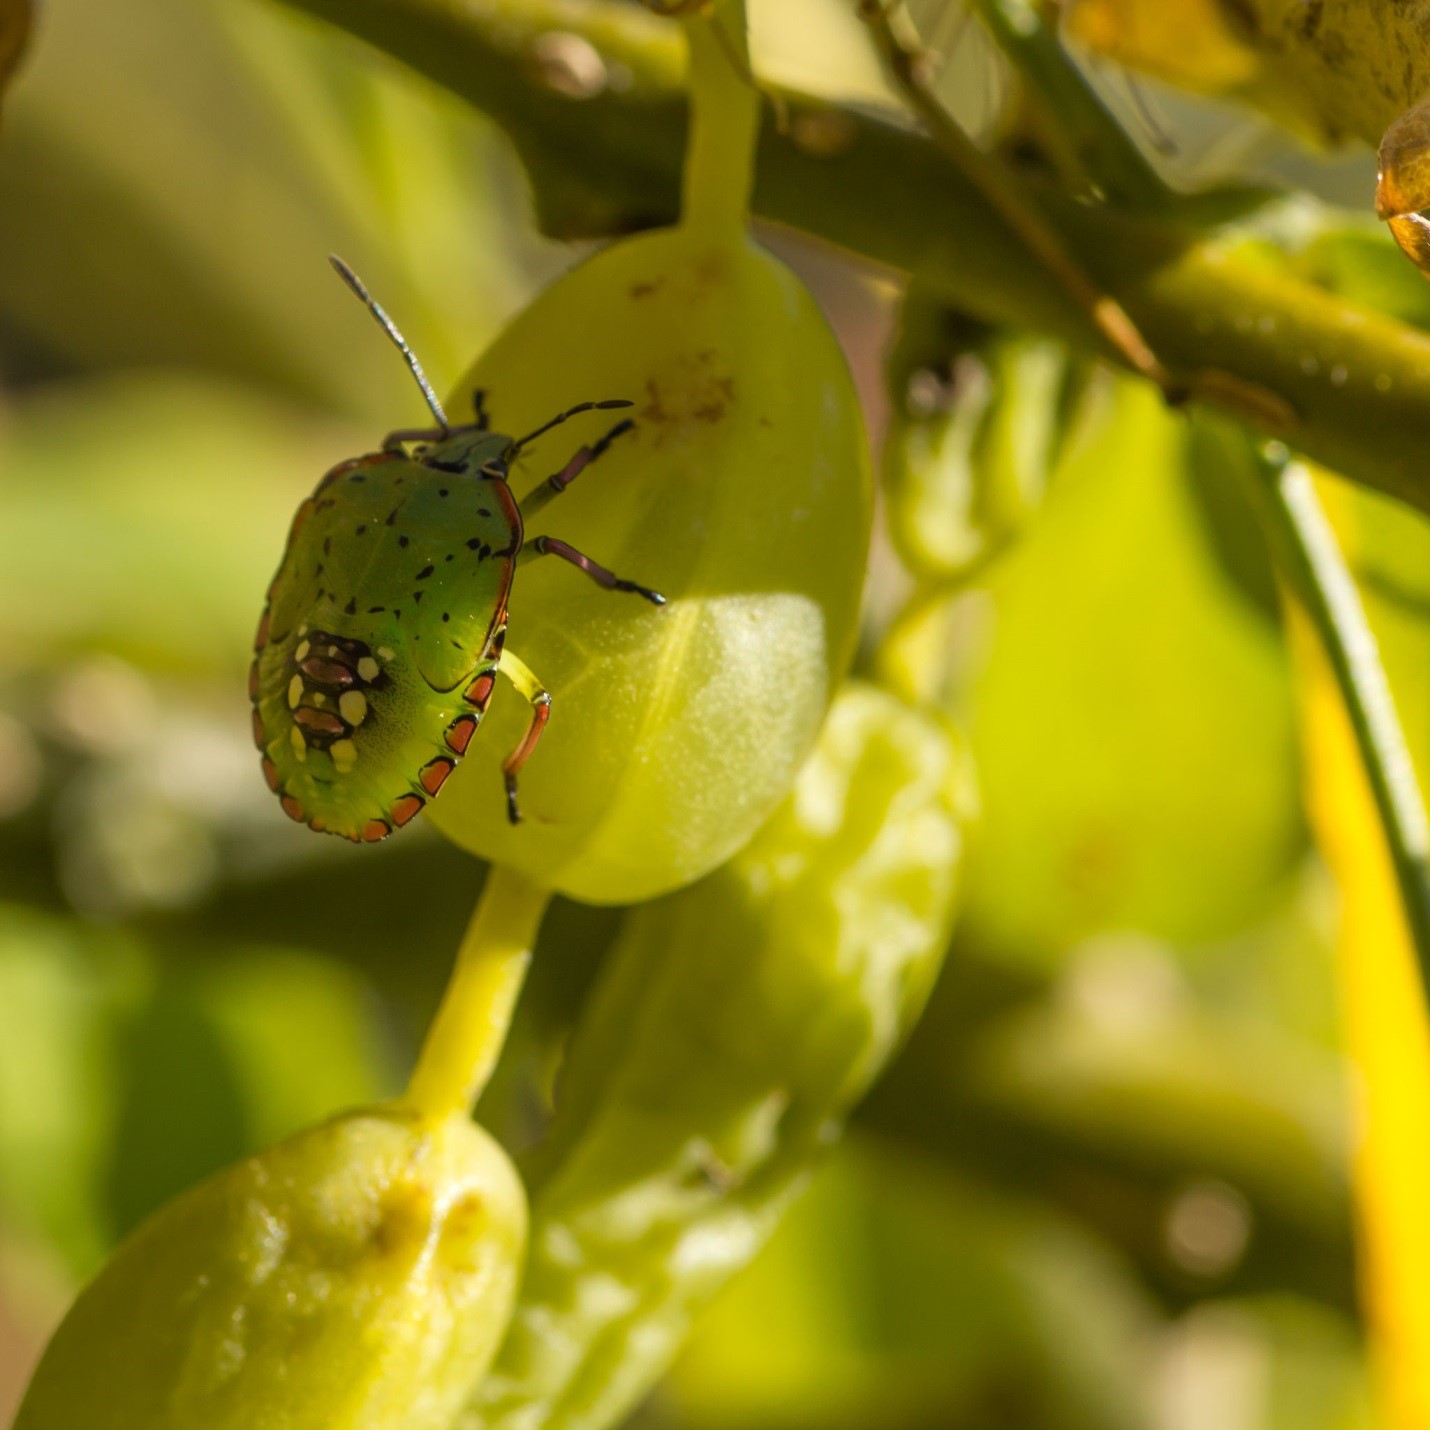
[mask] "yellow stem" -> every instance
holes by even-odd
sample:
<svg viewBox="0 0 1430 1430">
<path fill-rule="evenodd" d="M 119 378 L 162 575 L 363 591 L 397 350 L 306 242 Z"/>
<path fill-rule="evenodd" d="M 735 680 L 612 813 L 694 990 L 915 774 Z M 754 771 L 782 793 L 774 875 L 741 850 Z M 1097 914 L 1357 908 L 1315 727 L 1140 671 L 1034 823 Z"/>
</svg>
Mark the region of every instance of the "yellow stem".
<svg viewBox="0 0 1430 1430">
<path fill-rule="evenodd" d="M 1309 811 L 1320 847 L 1340 887 L 1342 907 L 1338 970 L 1348 1051 L 1358 1073 L 1353 1168 L 1360 1236 L 1359 1271 L 1388 1430 L 1421 1430 L 1430 1423 L 1430 1226 L 1424 1213 L 1430 1198 L 1430 1042 L 1412 932 L 1390 851 L 1350 716 L 1326 652 L 1305 615 L 1296 610 L 1291 624 L 1292 648 L 1301 677 Z"/>
<path fill-rule="evenodd" d="M 433 1119 L 472 1109 L 488 1081 L 502 1049 L 550 891 L 509 868 L 493 865 L 459 950 L 456 964 L 437 1014 L 424 1043 L 403 1101 Z"/>
<path fill-rule="evenodd" d="M 721 0 L 709 16 L 697 14 L 685 21 L 690 57 L 691 126 L 685 162 L 683 224 L 722 238 L 737 238 L 747 229 L 761 107 L 760 94 L 749 66 L 744 0 Z"/>
</svg>

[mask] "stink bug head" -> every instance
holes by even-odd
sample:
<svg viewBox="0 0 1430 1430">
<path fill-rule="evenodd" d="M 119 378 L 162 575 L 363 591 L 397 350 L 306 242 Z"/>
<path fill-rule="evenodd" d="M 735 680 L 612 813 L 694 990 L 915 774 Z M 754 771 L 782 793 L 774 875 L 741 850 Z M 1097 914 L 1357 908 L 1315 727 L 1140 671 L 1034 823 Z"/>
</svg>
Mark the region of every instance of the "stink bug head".
<svg viewBox="0 0 1430 1430">
<path fill-rule="evenodd" d="M 508 466 L 526 444 L 581 412 L 631 405 L 623 400 L 580 403 L 518 439 L 490 430 L 481 393 L 475 394 L 475 421 L 452 425 L 402 335 L 346 264 L 332 262 L 398 348 L 422 391 L 437 426 L 391 432 L 379 451 L 338 464 L 299 508 L 258 628 L 250 682 L 255 740 L 262 752 L 264 776 L 291 818 L 356 841 L 377 841 L 412 819 L 438 792 L 464 753 L 490 701 L 499 669 L 511 677 L 533 708 L 530 730 L 503 767 L 507 806 L 517 819 L 516 776 L 545 725 L 553 700 L 513 656 L 502 666 L 509 594 L 518 560 L 559 554 L 607 589 L 632 590 L 660 604 L 657 594 L 618 578 L 565 543 L 543 535 L 527 544 L 522 510 L 507 483 Z M 549 501 L 631 424 L 626 421 L 580 452 L 529 499 L 529 511 Z"/>
<path fill-rule="evenodd" d="M 432 441 L 415 444 L 412 449 L 414 459 L 436 469 L 475 478 L 507 478 L 514 442 L 509 436 L 471 426 L 452 428 L 447 434 Z"/>
</svg>

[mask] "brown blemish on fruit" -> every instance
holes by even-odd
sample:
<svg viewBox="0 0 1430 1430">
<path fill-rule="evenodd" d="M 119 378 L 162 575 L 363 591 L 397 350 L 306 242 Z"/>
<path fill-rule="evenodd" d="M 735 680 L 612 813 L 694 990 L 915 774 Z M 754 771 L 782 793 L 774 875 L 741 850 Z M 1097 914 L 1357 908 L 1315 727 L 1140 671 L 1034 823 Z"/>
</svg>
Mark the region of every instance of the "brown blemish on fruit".
<svg viewBox="0 0 1430 1430">
<path fill-rule="evenodd" d="M 489 1222 L 486 1206 L 480 1196 L 470 1191 L 451 1206 L 444 1221 L 438 1255 L 443 1265 L 459 1274 L 469 1274 L 477 1269 L 480 1258 L 474 1254 L 481 1245 Z"/>
<path fill-rule="evenodd" d="M 659 390 L 654 379 L 648 379 L 646 383 L 647 402 L 638 415 L 638 421 L 647 424 L 662 424 L 668 422 L 670 418 L 662 403 Z"/>
<path fill-rule="evenodd" d="M 718 370 L 719 353 L 713 349 L 707 349 L 681 359 L 679 366 L 684 367 L 667 380 L 647 379 L 646 400 L 638 415 L 638 420 L 649 430 L 653 430 L 655 444 L 659 445 L 663 438 L 663 429 L 690 423 L 712 424 L 724 420 L 735 400 L 735 386 L 733 377 Z"/>
<path fill-rule="evenodd" d="M 423 1244 L 430 1232 L 434 1209 L 431 1189 L 421 1183 L 411 1180 L 402 1180 L 393 1185 L 380 1207 L 370 1232 L 371 1246 L 380 1255 L 407 1252 Z"/>
</svg>

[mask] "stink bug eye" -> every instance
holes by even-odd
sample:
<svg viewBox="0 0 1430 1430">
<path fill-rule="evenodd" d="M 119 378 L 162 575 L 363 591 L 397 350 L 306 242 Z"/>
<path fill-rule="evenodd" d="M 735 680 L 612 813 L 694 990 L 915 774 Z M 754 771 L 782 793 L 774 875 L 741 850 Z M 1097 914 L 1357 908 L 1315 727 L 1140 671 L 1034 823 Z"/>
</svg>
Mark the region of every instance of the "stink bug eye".
<svg viewBox="0 0 1430 1430">
<path fill-rule="evenodd" d="M 536 676 L 504 648 L 510 598 L 517 566 L 546 555 L 560 556 L 606 590 L 633 593 L 662 606 L 660 593 L 619 577 L 555 536 L 526 537 L 525 519 L 546 505 L 635 425 L 628 417 L 585 446 L 520 503 L 507 484 L 510 461 L 553 428 L 585 413 L 631 407 L 625 398 L 580 402 L 518 439 L 491 430 L 483 392 L 473 395 L 474 421 L 453 425 L 407 341 L 351 268 L 334 256 L 332 264 L 397 347 L 421 391 L 436 426 L 391 431 L 376 451 L 342 462 L 327 473 L 298 510 L 259 622 L 250 679 L 254 732 L 266 781 L 291 819 L 358 842 L 377 842 L 409 822 L 437 795 L 470 744 L 493 695 L 498 673 L 507 676 L 533 708 L 527 733 L 502 766 L 507 807 L 513 823 L 520 819 L 516 780 L 549 718 L 553 700 Z"/>
</svg>

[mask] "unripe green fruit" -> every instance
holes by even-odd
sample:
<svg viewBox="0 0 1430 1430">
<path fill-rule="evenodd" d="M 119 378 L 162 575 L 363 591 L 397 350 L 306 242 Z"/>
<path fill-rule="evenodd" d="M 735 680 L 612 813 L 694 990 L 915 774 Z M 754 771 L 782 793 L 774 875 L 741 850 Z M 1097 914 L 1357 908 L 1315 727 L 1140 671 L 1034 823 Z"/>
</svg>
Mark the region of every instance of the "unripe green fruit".
<svg viewBox="0 0 1430 1430">
<path fill-rule="evenodd" d="M 660 610 L 633 596 L 600 592 L 567 564 L 549 559 L 522 566 L 512 596 L 508 645 L 532 668 L 555 699 L 549 727 L 521 776 L 522 825 L 507 824 L 499 761 L 517 744 L 529 715 L 524 701 L 500 691 L 481 732 L 427 817 L 458 844 L 577 898 L 600 903 L 638 902 L 694 880 L 741 848 L 781 799 L 810 747 L 853 647 L 869 530 L 871 494 L 862 422 L 844 357 L 811 296 L 782 264 L 750 242 L 714 242 L 685 227 L 615 243 L 555 284 L 521 315 L 478 363 L 464 386 L 485 388 L 495 426 L 519 435 L 577 401 L 630 398 L 635 426 L 531 522 L 526 536 L 557 535 L 626 578 L 660 589 L 671 604 Z M 611 425 L 595 413 L 563 425 L 526 450 L 511 483 L 521 496 Z"/>
<path fill-rule="evenodd" d="M 522 1187 L 502 1149 L 463 1115 L 428 1123 L 396 1107 L 346 1113 L 218 1173 L 164 1207 L 128 1240 L 81 1295 L 51 1342 L 29 1389 L 14 1430 L 352 1430 L 446 1430 L 462 1400 L 483 1373 L 508 1321 L 524 1243 L 527 1215 Z"/>
<path fill-rule="evenodd" d="M 840 695 L 787 799 L 743 851 L 694 887 L 630 913 L 567 1049 L 548 1140 L 526 1165 L 533 1206 L 531 1247 L 516 1314 L 492 1373 L 478 1385 L 460 1430 L 599 1430 L 621 1423 L 672 1359 L 700 1309 L 760 1249 L 857 1099 L 880 1072 L 921 1009 L 943 958 L 962 874 L 966 830 L 976 811 L 971 766 L 961 740 L 943 723 L 878 690 L 850 683 Z"/>
<path fill-rule="evenodd" d="M 890 535 L 910 571 L 921 579 L 946 582 L 965 580 L 1018 536 L 1039 507 L 1066 430 L 1079 376 L 1061 345 L 1047 340 L 996 335 L 955 311 L 915 281 L 904 303 L 899 336 L 887 364 L 892 413 L 882 455 Z"/>
</svg>

